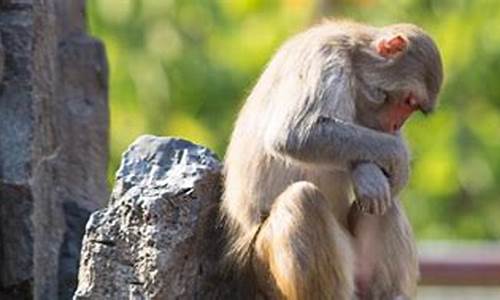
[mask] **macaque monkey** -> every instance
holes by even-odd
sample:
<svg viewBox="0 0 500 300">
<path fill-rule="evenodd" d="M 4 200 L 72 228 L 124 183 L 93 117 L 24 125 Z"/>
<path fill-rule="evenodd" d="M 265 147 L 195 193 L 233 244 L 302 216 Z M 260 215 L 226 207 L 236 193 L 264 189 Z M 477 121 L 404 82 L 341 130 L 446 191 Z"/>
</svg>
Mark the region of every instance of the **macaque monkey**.
<svg viewBox="0 0 500 300">
<path fill-rule="evenodd" d="M 227 257 L 245 289 L 240 298 L 289 299 L 409 299 L 415 296 L 418 274 L 415 245 L 410 225 L 396 196 L 406 184 L 409 176 L 409 153 L 399 130 L 415 110 L 427 113 L 433 110 L 442 81 L 442 63 L 437 47 L 430 37 L 415 25 L 400 24 L 379 28 L 346 21 L 329 21 L 314 27 L 292 38 L 281 47 L 262 74 L 239 114 L 225 158 L 225 188 L 221 209 L 229 239 Z"/>
</svg>

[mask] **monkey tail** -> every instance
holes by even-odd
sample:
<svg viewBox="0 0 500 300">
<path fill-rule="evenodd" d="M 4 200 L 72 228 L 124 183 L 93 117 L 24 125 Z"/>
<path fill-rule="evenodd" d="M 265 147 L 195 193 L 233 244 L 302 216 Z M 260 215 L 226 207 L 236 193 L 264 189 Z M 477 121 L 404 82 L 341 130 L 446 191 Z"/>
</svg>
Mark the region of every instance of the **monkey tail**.
<svg viewBox="0 0 500 300">
<path fill-rule="evenodd" d="M 225 274 L 229 274 L 236 287 L 239 295 L 238 299 L 255 299 L 259 289 L 253 263 L 253 259 L 255 248 L 255 243 L 263 224 L 264 223 L 257 224 L 244 231 L 237 225 L 229 225 L 226 220 L 225 225 L 226 229 L 226 247 L 225 256 L 223 259 L 223 268 Z"/>
<path fill-rule="evenodd" d="M 237 264 L 241 266 L 245 266 L 251 264 L 251 260 L 253 255 L 254 249 L 254 245 L 257 237 L 261 229 L 262 225 L 257 225 L 247 232 L 239 236 L 233 238 L 233 240 L 231 244 L 231 248 L 228 254 Z"/>
</svg>

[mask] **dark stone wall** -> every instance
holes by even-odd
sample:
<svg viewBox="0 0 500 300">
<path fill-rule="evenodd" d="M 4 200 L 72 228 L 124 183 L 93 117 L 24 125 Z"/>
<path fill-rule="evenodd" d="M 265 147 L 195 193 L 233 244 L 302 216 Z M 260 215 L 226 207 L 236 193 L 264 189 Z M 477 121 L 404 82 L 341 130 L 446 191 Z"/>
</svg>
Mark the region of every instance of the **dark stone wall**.
<svg viewBox="0 0 500 300">
<path fill-rule="evenodd" d="M 0 0 L 0 299 L 70 299 L 75 289 L 81 242 L 85 224 L 90 213 L 103 205 L 108 197 L 106 174 L 108 150 L 108 138 L 107 67 L 104 47 L 100 42 L 88 36 L 85 30 L 85 0 Z"/>
</svg>

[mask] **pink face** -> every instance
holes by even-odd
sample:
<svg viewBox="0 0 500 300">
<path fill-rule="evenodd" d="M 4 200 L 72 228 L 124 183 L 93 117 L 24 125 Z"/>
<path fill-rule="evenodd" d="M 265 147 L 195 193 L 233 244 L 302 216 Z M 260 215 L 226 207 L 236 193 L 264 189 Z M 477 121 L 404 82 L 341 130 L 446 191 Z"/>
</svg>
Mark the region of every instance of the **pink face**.
<svg viewBox="0 0 500 300">
<path fill-rule="evenodd" d="M 379 116 L 379 120 L 378 121 L 383 131 L 393 134 L 400 130 L 405 122 L 415 111 L 420 109 L 422 103 L 422 99 L 418 99 L 416 95 L 412 91 L 408 91 L 403 94 L 401 99 L 397 99 L 394 103 L 389 103 L 383 110 Z M 396 34 L 389 37 L 379 39 L 376 43 L 376 51 L 380 56 L 391 59 L 396 58 L 405 52 L 409 43 L 406 37 L 400 34 Z"/>
<path fill-rule="evenodd" d="M 404 123 L 412 114 L 414 112 L 418 110 L 420 106 L 419 99 L 417 99 L 411 91 L 405 94 L 404 98 L 389 106 L 379 115 L 379 122 L 381 126 L 383 131 L 393 134 L 400 130 Z"/>
</svg>

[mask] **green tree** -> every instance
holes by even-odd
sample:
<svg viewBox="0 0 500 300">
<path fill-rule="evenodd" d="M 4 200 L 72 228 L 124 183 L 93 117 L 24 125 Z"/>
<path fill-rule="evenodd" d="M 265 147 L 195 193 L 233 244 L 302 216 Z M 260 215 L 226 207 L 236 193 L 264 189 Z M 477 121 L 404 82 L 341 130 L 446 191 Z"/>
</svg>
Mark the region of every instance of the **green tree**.
<svg viewBox="0 0 500 300">
<path fill-rule="evenodd" d="M 193 0 L 189 1 L 125 0 L 90 0 L 88 18 L 91 31 L 106 42 L 111 72 L 111 155 L 110 182 L 119 162 L 120 154 L 133 139 L 143 133 L 181 136 L 210 147 L 223 156 L 234 119 L 241 103 L 277 47 L 288 37 L 313 23 L 321 15 L 341 16 L 380 25 L 398 22 L 416 23 L 435 37 L 443 55 L 446 78 L 439 109 L 430 118 L 419 117 L 411 120 L 406 131 L 414 156 L 412 180 L 403 197 L 418 238 L 471 239 L 496 239 L 500 236 L 500 87 L 497 82 L 500 66 L 500 21 L 500 2 L 493 0 L 345 0 L 341 1 L 273 0 Z"/>
</svg>

